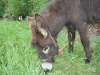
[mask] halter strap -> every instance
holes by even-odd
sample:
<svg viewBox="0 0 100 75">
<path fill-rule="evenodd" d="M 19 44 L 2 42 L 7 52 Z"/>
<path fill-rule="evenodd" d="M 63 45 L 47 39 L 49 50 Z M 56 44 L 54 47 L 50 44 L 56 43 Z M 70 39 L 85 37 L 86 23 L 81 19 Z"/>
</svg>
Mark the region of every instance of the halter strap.
<svg viewBox="0 0 100 75">
<path fill-rule="evenodd" d="M 49 34 L 49 36 L 50 36 L 55 46 L 56 48 L 57 46 L 57 45 L 53 37 L 52 36 L 48 30 Z"/>
</svg>

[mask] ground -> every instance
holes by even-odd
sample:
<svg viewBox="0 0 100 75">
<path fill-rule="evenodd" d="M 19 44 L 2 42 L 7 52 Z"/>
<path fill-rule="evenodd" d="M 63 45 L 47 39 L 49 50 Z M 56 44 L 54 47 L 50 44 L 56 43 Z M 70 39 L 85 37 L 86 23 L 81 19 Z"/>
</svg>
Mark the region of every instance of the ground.
<svg viewBox="0 0 100 75">
<path fill-rule="evenodd" d="M 27 22 L 25 21 L 20 21 L 4 20 L 0 20 L 0 75 L 45 75 L 45 74 L 42 69 L 40 62 L 38 58 L 37 52 L 31 47 L 29 43 L 31 35 L 31 33 L 27 25 Z M 76 40 L 75 43 L 74 48 L 74 52 L 72 53 L 68 53 L 68 47 L 67 47 L 63 50 L 64 52 L 64 54 L 60 55 L 59 53 L 59 55 L 55 57 L 55 63 L 53 65 L 53 71 L 46 75 L 99 75 L 100 73 L 100 36 L 93 35 L 89 35 L 90 37 L 90 43 L 91 51 L 93 56 L 90 64 L 85 64 L 85 53 L 82 45 L 80 41 L 81 40 Z M 67 32 L 65 28 L 63 28 L 63 29 L 59 34 L 57 39 L 59 48 L 61 48 L 66 44 L 68 40 L 67 39 Z M 77 37 L 79 36 L 77 33 Z"/>
</svg>

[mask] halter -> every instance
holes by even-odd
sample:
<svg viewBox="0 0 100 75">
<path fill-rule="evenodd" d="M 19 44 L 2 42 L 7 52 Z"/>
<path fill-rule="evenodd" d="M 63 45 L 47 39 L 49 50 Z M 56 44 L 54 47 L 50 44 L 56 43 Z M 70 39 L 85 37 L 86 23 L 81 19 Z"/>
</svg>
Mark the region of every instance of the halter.
<svg viewBox="0 0 100 75">
<path fill-rule="evenodd" d="M 48 30 L 49 34 L 49 36 L 50 36 L 55 46 L 56 48 L 57 46 L 57 45 L 53 37 L 52 36 Z"/>
<path fill-rule="evenodd" d="M 40 62 L 45 63 L 49 60 L 51 59 L 42 59 L 44 60 L 40 60 Z"/>
<path fill-rule="evenodd" d="M 57 46 L 57 45 L 54 39 L 51 35 L 49 31 L 48 30 L 49 34 L 49 35 L 53 42 L 55 46 L 56 48 Z M 50 59 L 46 59 L 40 60 L 40 62 L 45 63 L 49 60 L 52 59 L 51 57 Z"/>
</svg>

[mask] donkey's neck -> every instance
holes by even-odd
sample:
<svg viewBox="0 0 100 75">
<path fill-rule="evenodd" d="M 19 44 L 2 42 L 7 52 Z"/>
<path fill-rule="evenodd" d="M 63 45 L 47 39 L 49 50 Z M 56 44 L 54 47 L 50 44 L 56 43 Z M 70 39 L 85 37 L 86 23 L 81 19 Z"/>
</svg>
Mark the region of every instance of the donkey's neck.
<svg viewBox="0 0 100 75">
<path fill-rule="evenodd" d="M 45 16 L 46 25 L 47 25 L 49 31 L 53 37 L 56 37 L 64 25 L 64 21 L 60 18 L 62 17 L 56 16 L 54 17 L 53 13 L 52 15 L 46 16 L 48 17 Z"/>
<path fill-rule="evenodd" d="M 49 30 L 49 31 L 54 38 L 56 38 L 58 34 L 65 24 L 66 22 L 65 16 L 65 12 L 63 12 L 64 10 L 63 11 L 63 6 L 61 7 L 59 8 L 61 9 L 57 8 L 56 9 L 56 5 L 57 7 L 59 6 L 54 4 L 56 3 L 50 3 L 45 9 L 44 8 L 40 14 L 44 19 L 47 26 Z"/>
</svg>

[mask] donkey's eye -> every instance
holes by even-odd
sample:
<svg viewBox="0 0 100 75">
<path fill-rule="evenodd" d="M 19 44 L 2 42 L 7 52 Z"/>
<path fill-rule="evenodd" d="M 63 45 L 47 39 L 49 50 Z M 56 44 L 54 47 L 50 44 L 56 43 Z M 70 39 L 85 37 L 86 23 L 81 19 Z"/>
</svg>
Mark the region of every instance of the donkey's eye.
<svg viewBox="0 0 100 75">
<path fill-rule="evenodd" d="M 47 47 L 43 48 L 43 53 L 47 54 L 49 51 L 49 46 L 45 46 Z"/>
</svg>

